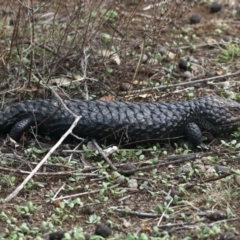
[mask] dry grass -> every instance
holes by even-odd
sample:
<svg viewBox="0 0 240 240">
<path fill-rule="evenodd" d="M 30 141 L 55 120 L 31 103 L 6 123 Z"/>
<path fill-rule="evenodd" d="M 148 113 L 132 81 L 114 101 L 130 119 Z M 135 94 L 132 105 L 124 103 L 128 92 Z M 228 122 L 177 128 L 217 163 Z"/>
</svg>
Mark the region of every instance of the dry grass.
<svg viewBox="0 0 240 240">
<path fill-rule="evenodd" d="M 239 99 L 238 93 L 239 45 L 239 29 L 235 27 L 240 20 L 236 5 L 226 1 L 220 14 L 210 14 L 207 1 L 198 2 L 192 10 L 193 2 L 189 0 L 151 1 L 132 0 L 128 1 L 56 1 L 15 1 L 11 0 L 0 2 L 0 69 L 2 105 L 26 99 L 54 97 L 52 89 L 63 98 L 144 101 L 161 101 L 185 99 L 200 95 L 212 93 L 220 94 Z M 201 157 L 200 164 L 192 161 L 190 167 L 185 165 L 186 158 L 181 162 L 169 162 L 168 157 L 174 154 L 180 158 L 189 151 L 185 149 L 159 148 L 158 144 L 147 149 L 122 150 L 109 156 L 116 168 L 121 170 L 126 163 L 134 163 L 138 170 L 131 176 L 122 176 L 116 171 L 112 170 L 99 153 L 89 151 L 84 145 L 79 146 L 63 144 L 18 195 L 10 202 L 3 201 L 21 183 L 54 144 L 53 142 L 42 138 L 27 140 L 27 144 L 17 149 L 6 146 L 2 139 L 0 167 L 0 182 L 2 209 L 0 216 L 0 239 L 43 239 L 48 238 L 49 233 L 60 230 L 73 235 L 65 239 L 82 239 L 81 235 L 93 234 L 97 223 L 101 223 L 110 226 L 112 230 L 111 239 L 238 239 L 239 197 L 238 174 L 232 171 L 223 174 L 214 170 L 217 165 L 229 166 L 234 170 L 239 169 L 238 132 L 233 136 L 224 138 L 225 142 L 215 141 L 211 150 Z M 192 56 L 190 74 L 191 78 L 186 78 L 186 73 L 177 67 L 180 59 Z M 203 19 L 199 25 L 190 25 L 188 18 L 191 13 L 200 13 Z M 224 73 L 232 73 L 236 75 L 224 77 Z M 232 238 L 223 238 L 227 234 L 232 234 Z M 227 36 L 232 42 L 223 41 Z M 131 188 L 131 184 L 137 184 L 137 188 Z M 65 151 L 74 149 L 74 153 Z M 143 171 L 141 167 L 150 167 Z M 213 76 L 217 78 L 209 80 Z"/>
</svg>

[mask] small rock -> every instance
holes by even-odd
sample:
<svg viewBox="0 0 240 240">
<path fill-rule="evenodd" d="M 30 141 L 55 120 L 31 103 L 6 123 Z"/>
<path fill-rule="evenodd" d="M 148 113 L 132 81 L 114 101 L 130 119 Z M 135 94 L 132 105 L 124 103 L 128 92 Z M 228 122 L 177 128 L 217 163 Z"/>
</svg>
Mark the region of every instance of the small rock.
<svg viewBox="0 0 240 240">
<path fill-rule="evenodd" d="M 189 172 L 193 171 L 193 169 L 190 163 L 186 163 L 188 164 L 184 164 L 181 168 L 181 171 L 186 174 L 191 173 Z"/>
<path fill-rule="evenodd" d="M 49 240 L 61 240 L 64 236 L 64 232 L 59 232 L 61 231 L 57 232 L 51 233 L 49 235 Z"/>
<path fill-rule="evenodd" d="M 149 64 L 152 65 L 158 65 L 158 60 L 154 58 L 150 58 L 148 61 Z"/>
<path fill-rule="evenodd" d="M 147 62 L 149 58 L 148 54 L 143 54 L 142 61 L 142 63 L 146 63 Z"/>
<path fill-rule="evenodd" d="M 190 18 L 190 23 L 192 24 L 196 24 L 200 23 L 201 19 L 202 18 L 198 15 L 192 15 Z"/>
<path fill-rule="evenodd" d="M 82 212 L 89 215 L 94 214 L 95 211 L 93 206 L 87 205 L 84 207 L 83 206 Z"/>
<path fill-rule="evenodd" d="M 227 214 L 225 212 L 219 211 L 215 211 L 211 213 L 210 213 L 206 216 L 207 218 L 213 221 L 217 221 L 227 219 Z"/>
<path fill-rule="evenodd" d="M 124 81 L 125 82 L 121 82 L 120 86 L 120 90 L 123 91 L 131 91 L 133 88 L 132 84 L 128 82 Z"/>
<path fill-rule="evenodd" d="M 129 188 L 134 189 L 138 189 L 138 183 L 136 179 L 131 179 L 127 182 L 129 183 L 127 184 Z"/>
<path fill-rule="evenodd" d="M 192 75 L 190 71 L 185 71 L 183 74 L 184 78 L 188 79 L 192 77 Z"/>
<path fill-rule="evenodd" d="M 221 4 L 217 2 L 213 2 L 210 6 L 210 12 L 213 13 L 219 12 L 221 10 L 222 6 Z"/>
<path fill-rule="evenodd" d="M 105 238 L 109 237 L 111 235 L 112 231 L 108 226 L 101 224 L 97 225 L 97 226 L 95 230 L 95 235 L 97 235 L 101 236 Z"/>
<path fill-rule="evenodd" d="M 166 54 L 169 59 L 171 60 L 175 59 L 176 56 L 177 55 L 171 52 L 167 52 L 167 54 Z"/>
<path fill-rule="evenodd" d="M 216 167 L 215 165 L 215 171 L 218 173 L 225 174 L 230 172 L 230 168 L 229 167 L 217 165 Z"/>
<path fill-rule="evenodd" d="M 181 59 L 178 64 L 178 65 L 181 70 L 185 70 L 185 71 L 189 69 L 191 67 L 191 63 L 185 60 Z"/>
<path fill-rule="evenodd" d="M 123 218 L 123 220 L 122 218 L 123 222 L 122 226 L 125 228 L 127 228 L 131 226 L 131 223 L 127 221 L 127 220 Z"/>
<path fill-rule="evenodd" d="M 129 176 L 133 175 L 135 170 L 136 170 L 136 166 L 134 164 L 130 163 L 126 163 L 122 168 L 123 171 L 132 171 L 129 173 L 123 173 L 124 176 Z"/>
<path fill-rule="evenodd" d="M 221 39 L 225 42 L 230 42 L 232 39 L 232 37 L 230 36 L 225 36 Z"/>
</svg>

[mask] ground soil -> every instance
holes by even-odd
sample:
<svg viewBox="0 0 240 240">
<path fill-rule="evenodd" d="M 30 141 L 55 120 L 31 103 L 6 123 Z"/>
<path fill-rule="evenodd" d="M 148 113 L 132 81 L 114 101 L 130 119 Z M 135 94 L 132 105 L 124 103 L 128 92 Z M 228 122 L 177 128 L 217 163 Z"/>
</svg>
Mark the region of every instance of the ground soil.
<svg viewBox="0 0 240 240">
<path fill-rule="evenodd" d="M 1 25 L 3 26 L 0 43 L 1 61 L 1 95 L 3 105 L 28 99 L 53 97 L 54 95 L 46 86 L 55 87 L 55 92 L 63 98 L 76 98 L 85 99 L 87 95 L 91 99 L 151 102 L 174 102 L 210 94 L 215 94 L 239 100 L 240 38 L 240 7 L 237 1 L 222 1 L 222 10 L 216 14 L 209 11 L 210 2 L 206 1 L 199 2 L 190 10 L 190 3 L 186 1 L 190 11 L 179 11 L 183 6 L 172 5 L 163 14 L 164 19 L 156 14 L 156 7 L 144 11 L 152 3 L 137 1 L 111 1 L 104 7 L 118 11 L 117 25 L 107 22 L 98 25 L 98 31 L 83 35 L 89 42 L 83 44 L 87 53 L 77 44 L 72 39 L 72 46 L 65 41 L 61 29 L 71 38 L 77 29 L 82 35 L 86 26 L 64 25 L 49 33 L 45 27 L 53 21 L 49 16 L 55 16 L 57 23 L 67 22 L 76 9 L 73 1 L 55 1 L 40 8 L 40 13 L 35 23 L 31 18 L 24 3 L 17 4 L 10 1 L 1 5 Z M 131 151 L 120 146 L 121 151 L 108 156 L 119 171 L 127 163 L 133 163 L 137 169 L 133 175 L 123 177 L 109 166 L 101 155 L 90 153 L 81 146 L 75 149 L 76 144 L 65 143 L 56 150 L 48 161 L 25 187 L 10 201 L 4 201 L 23 181 L 56 142 L 40 137 L 36 139 L 30 134 L 26 134 L 18 149 L 4 142 L 6 136 L 2 136 L 2 142 L 0 166 L 0 196 L 2 200 L 0 223 L 0 239 L 26 239 L 49 238 L 48 234 L 55 231 L 68 232 L 73 235 L 74 227 L 82 227 L 84 235 L 92 235 L 98 223 L 108 226 L 112 229 L 111 238 L 116 239 L 139 239 L 144 234 L 151 239 L 210 239 L 240 239 L 240 227 L 238 223 L 240 215 L 239 190 L 240 183 L 239 174 L 233 174 L 240 168 L 238 147 L 239 135 L 236 131 L 234 136 L 230 133 L 214 140 L 209 150 L 198 152 L 200 159 L 195 155 L 188 155 L 182 158 L 182 154 L 193 154 L 193 152 L 168 146 L 142 145 L 136 147 Z M 85 81 L 78 81 L 84 74 L 81 67 L 82 59 L 86 59 L 89 54 L 86 74 L 89 79 Z M 179 69 L 179 62 L 182 58 L 192 65 L 188 70 Z M 189 18 L 194 14 L 201 16 L 201 22 L 197 24 L 190 24 Z M 33 6 L 36 10 L 41 1 L 30 1 L 29 12 Z M 169 156 L 177 155 L 182 162 L 169 162 Z M 216 171 L 216 166 L 231 168 L 233 171 Z M 72 154 L 65 151 L 74 149 L 82 151 Z M 101 37 L 102 33 L 109 34 L 110 40 Z M 24 54 L 31 49 L 35 49 L 34 56 L 30 54 Z M 82 0 L 83 9 L 90 3 Z M 32 41 L 35 30 L 35 45 L 28 43 Z M 93 31 L 93 27 L 90 23 L 87 27 Z M 28 207 L 31 201 L 35 208 Z M 106 49 L 112 53 L 106 55 Z M 70 81 L 76 81 L 72 87 Z M 28 23 L 34 23 L 34 28 Z"/>
</svg>

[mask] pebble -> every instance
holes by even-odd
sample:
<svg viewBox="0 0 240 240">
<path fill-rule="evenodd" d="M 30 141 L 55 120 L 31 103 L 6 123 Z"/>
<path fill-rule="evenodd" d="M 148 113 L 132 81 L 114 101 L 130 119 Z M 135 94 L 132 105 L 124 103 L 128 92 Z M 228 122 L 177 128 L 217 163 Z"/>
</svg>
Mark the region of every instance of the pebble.
<svg viewBox="0 0 240 240">
<path fill-rule="evenodd" d="M 221 10 L 222 6 L 221 4 L 217 2 L 213 2 L 210 6 L 210 12 L 213 13 L 219 12 Z"/>
<path fill-rule="evenodd" d="M 198 15 L 192 15 L 190 18 L 190 23 L 193 24 L 197 24 L 201 22 L 201 17 Z"/>
<path fill-rule="evenodd" d="M 150 58 L 148 61 L 149 64 L 152 65 L 158 65 L 158 60 L 154 58 Z"/>
<path fill-rule="evenodd" d="M 131 223 L 127 221 L 127 220 L 123 218 L 122 221 L 123 219 L 123 224 L 121 225 L 125 228 L 127 228 L 131 227 Z"/>
<path fill-rule="evenodd" d="M 232 37 L 230 36 L 225 36 L 221 39 L 225 42 L 229 42 L 232 41 Z"/>
<path fill-rule="evenodd" d="M 216 167 L 215 165 L 215 171 L 218 173 L 225 174 L 230 173 L 230 168 L 229 167 L 217 165 Z"/>
<path fill-rule="evenodd" d="M 130 179 L 127 184 L 129 188 L 134 189 L 138 189 L 138 183 L 136 179 Z"/>
<path fill-rule="evenodd" d="M 183 74 L 184 78 L 188 79 L 192 77 L 192 75 L 190 71 L 185 71 Z"/>
<path fill-rule="evenodd" d="M 95 230 L 95 235 L 97 235 L 101 236 L 105 238 L 109 237 L 111 235 L 112 231 L 108 226 L 101 224 L 97 225 L 97 226 Z"/>
<path fill-rule="evenodd" d="M 167 54 L 166 54 L 169 59 L 172 60 L 176 57 L 176 54 L 175 54 L 171 52 L 167 52 Z"/>
<path fill-rule="evenodd" d="M 217 221 L 227 219 L 227 214 L 224 212 L 220 211 L 216 210 L 218 211 L 215 211 L 207 215 L 207 218 L 213 221 Z"/>
<path fill-rule="evenodd" d="M 125 82 L 121 82 L 120 86 L 120 90 L 123 91 L 131 91 L 133 88 L 132 84 L 128 82 L 124 81 Z"/>
<path fill-rule="evenodd" d="M 147 62 L 149 58 L 148 54 L 143 54 L 142 59 L 142 63 L 146 63 Z"/>
<path fill-rule="evenodd" d="M 182 172 L 186 174 L 191 173 L 189 172 L 193 171 L 193 169 L 190 163 L 186 163 L 188 164 L 184 164 L 181 168 Z"/>
<path fill-rule="evenodd" d="M 49 240 L 61 240 L 64 236 L 64 232 L 52 232 L 54 233 L 50 233 L 49 236 Z"/>
<path fill-rule="evenodd" d="M 182 70 L 188 70 L 189 69 L 191 65 L 190 62 L 185 60 L 181 59 L 178 64 L 179 68 Z"/>
<path fill-rule="evenodd" d="M 122 168 L 123 171 L 134 171 L 131 173 L 123 173 L 124 176 L 129 176 L 133 175 L 135 170 L 136 170 L 136 166 L 132 163 L 126 163 Z"/>
</svg>

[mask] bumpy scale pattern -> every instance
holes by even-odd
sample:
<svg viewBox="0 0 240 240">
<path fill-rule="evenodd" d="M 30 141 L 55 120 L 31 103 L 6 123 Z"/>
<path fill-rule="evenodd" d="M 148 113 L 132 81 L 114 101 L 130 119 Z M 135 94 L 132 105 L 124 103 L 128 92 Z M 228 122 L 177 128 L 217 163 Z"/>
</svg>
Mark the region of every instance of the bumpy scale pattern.
<svg viewBox="0 0 240 240">
<path fill-rule="evenodd" d="M 65 103 L 75 114 L 82 116 L 78 124 L 74 129 L 74 133 L 83 138 L 107 139 L 125 142 L 156 140 L 166 138 L 172 138 L 184 136 L 199 140 L 202 136 L 198 133 L 206 130 L 215 133 L 223 130 L 227 130 L 240 124 L 240 103 L 215 96 L 205 96 L 194 100 L 174 103 L 163 103 L 159 104 L 143 103 L 117 102 L 66 100 Z M 40 134 L 48 134 L 52 136 L 60 137 L 70 126 L 74 122 L 74 117 L 56 100 L 48 99 L 46 100 L 35 100 L 16 103 L 8 107 L 4 110 L 0 111 L 0 129 L 1 133 L 6 133 L 10 132 L 10 136 L 21 133 L 26 130 L 29 125 L 34 126 L 40 124 L 37 129 Z M 25 123 L 29 124 L 23 128 Z"/>
</svg>

